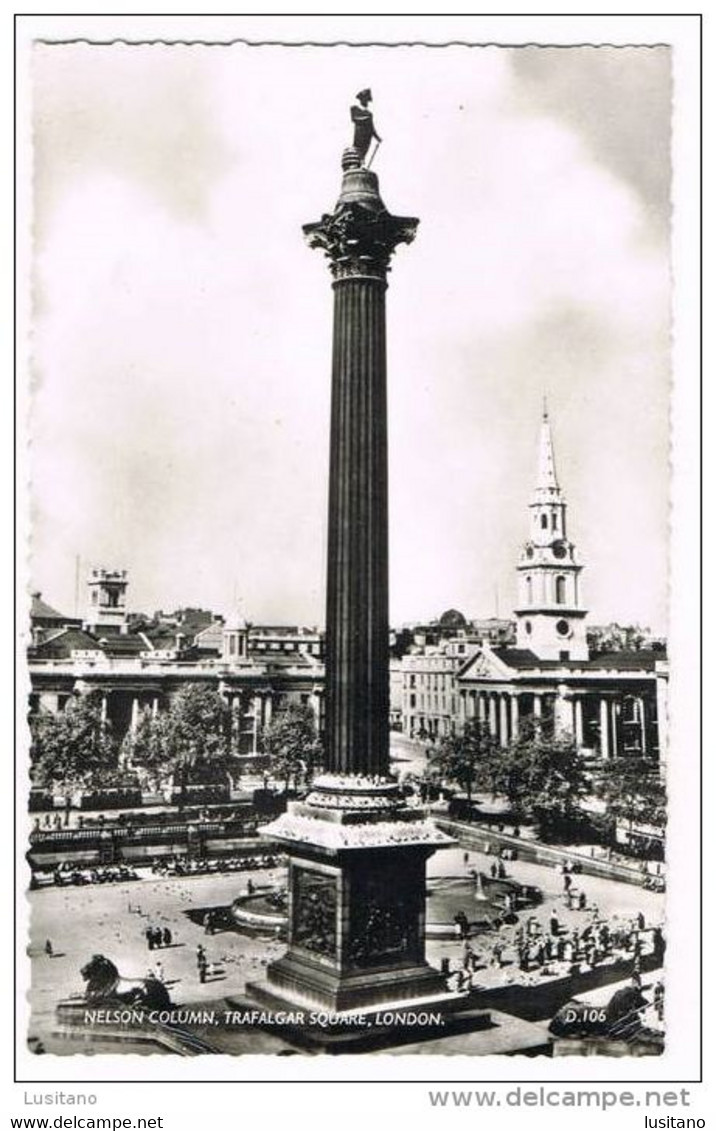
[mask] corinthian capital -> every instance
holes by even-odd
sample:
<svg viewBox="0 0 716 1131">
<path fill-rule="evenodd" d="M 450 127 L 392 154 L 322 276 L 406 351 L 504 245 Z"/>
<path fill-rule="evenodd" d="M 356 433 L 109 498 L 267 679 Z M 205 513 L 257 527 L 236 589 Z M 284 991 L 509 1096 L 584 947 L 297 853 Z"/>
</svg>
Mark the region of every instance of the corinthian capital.
<svg viewBox="0 0 716 1131">
<path fill-rule="evenodd" d="M 332 214 L 325 214 L 319 222 L 305 225 L 303 230 L 309 246 L 323 251 L 328 259 L 331 272 L 336 279 L 367 275 L 385 277 L 390 268 L 390 261 L 395 248 L 402 243 L 410 243 L 415 237 L 418 219 L 394 216 L 386 211 L 376 212 L 357 203 L 340 203 Z"/>
</svg>

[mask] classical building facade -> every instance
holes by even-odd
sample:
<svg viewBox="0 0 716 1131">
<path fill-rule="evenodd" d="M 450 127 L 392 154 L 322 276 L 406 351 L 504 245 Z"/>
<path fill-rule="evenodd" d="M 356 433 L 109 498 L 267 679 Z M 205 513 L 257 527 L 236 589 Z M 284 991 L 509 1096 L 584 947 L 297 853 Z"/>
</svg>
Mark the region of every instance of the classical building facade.
<svg viewBox="0 0 716 1131">
<path fill-rule="evenodd" d="M 62 710 L 73 695 L 99 692 L 104 714 L 119 737 L 137 728 L 143 711 L 158 712 L 167 708 L 178 691 L 189 684 L 205 685 L 221 693 L 233 712 L 234 751 L 241 756 L 259 753 L 261 733 L 278 710 L 293 702 L 311 706 L 320 729 L 323 724 L 323 687 L 322 638 L 317 632 L 299 628 L 251 627 L 242 620 L 217 618 L 207 627 L 192 633 L 188 624 L 144 626 L 131 623 L 126 610 L 127 574 L 123 571 L 93 570 L 89 576 L 87 610 L 83 621 L 64 617 L 34 594 L 32 606 L 32 641 L 28 650 L 28 667 L 31 684 L 30 712 Z"/>
<path fill-rule="evenodd" d="M 504 747 L 517 735 L 522 718 L 538 717 L 546 728 L 570 734 L 581 749 L 605 759 L 625 754 L 663 761 L 667 747 L 667 713 L 668 663 L 664 652 L 650 649 L 589 652 L 586 631 L 586 611 L 581 592 L 582 565 L 567 530 L 567 507 L 557 477 L 550 423 L 545 410 L 540 433 L 537 482 L 529 508 L 528 537 L 518 556 L 517 638 L 515 647 L 484 644 L 456 675 L 461 720 L 481 719 Z"/>
<path fill-rule="evenodd" d="M 391 664 L 391 722 L 409 737 L 436 740 L 452 733 L 459 717 L 456 678 L 467 657 L 475 653 L 480 645 L 479 640 L 464 636 L 446 640 L 437 645 L 414 646 L 409 653 Z"/>
</svg>

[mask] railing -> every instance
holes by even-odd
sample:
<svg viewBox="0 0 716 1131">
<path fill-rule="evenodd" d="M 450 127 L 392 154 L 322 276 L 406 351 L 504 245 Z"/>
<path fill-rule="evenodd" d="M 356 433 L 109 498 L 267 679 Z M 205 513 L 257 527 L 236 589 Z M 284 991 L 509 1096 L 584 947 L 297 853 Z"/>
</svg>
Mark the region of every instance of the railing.
<svg viewBox="0 0 716 1131">
<path fill-rule="evenodd" d="M 215 823 L 195 824 L 180 822 L 146 825 L 139 827 L 99 827 L 79 829 L 36 830 L 31 833 L 29 839 L 33 848 L 53 848 L 60 844 L 71 845 L 77 843 L 101 842 L 162 841 L 168 839 L 206 839 L 226 837 L 252 837 L 257 835 L 258 821 L 226 821 Z"/>
</svg>

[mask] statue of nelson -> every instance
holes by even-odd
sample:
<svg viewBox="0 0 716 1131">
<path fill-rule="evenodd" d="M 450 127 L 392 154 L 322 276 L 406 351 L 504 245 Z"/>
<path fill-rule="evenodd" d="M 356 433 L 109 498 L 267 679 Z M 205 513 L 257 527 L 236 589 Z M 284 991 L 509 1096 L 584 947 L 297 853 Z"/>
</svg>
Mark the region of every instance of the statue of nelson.
<svg viewBox="0 0 716 1131">
<path fill-rule="evenodd" d="M 359 92 L 356 97 L 357 103 L 350 107 L 351 118 L 354 125 L 354 134 L 353 147 L 358 152 L 362 164 L 364 164 L 371 143 L 374 138 L 379 145 L 381 140 L 374 127 L 373 116 L 367 105 L 372 101 L 372 94 L 369 88 Z"/>
</svg>

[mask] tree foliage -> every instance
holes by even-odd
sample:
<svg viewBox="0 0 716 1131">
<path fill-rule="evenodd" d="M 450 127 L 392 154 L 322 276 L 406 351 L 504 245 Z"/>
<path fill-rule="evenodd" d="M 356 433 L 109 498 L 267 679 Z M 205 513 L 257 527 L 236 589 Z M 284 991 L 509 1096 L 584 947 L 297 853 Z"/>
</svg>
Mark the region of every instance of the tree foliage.
<svg viewBox="0 0 716 1131">
<path fill-rule="evenodd" d="M 443 781 L 454 784 L 464 790 L 469 801 L 475 788 L 491 788 L 492 772 L 491 768 L 496 749 L 496 742 L 485 723 L 475 719 L 469 719 L 465 724 L 461 732 L 445 736 L 430 756 L 428 765 L 431 776 L 437 776 Z"/>
<path fill-rule="evenodd" d="M 117 746 L 108 721 L 102 719 L 101 693 L 72 696 L 62 712 L 55 714 L 42 712 L 30 719 L 31 739 L 31 774 L 34 784 L 48 788 L 61 784 L 68 788 L 76 788 L 96 783 L 117 769 Z"/>
<path fill-rule="evenodd" d="M 262 737 L 263 747 L 271 774 L 284 782 L 284 786 L 287 791 L 292 780 L 296 787 L 301 780 L 308 783 L 322 758 L 322 747 L 317 733 L 314 713 L 309 706 L 298 704 L 289 704 L 285 709 L 275 714 L 270 724 L 264 729 Z"/>
<path fill-rule="evenodd" d="M 174 698 L 165 717 L 165 742 L 172 762 L 177 766 L 195 767 L 202 765 L 225 763 L 229 753 L 231 714 L 228 705 L 217 691 L 200 685 L 190 685 L 181 689 Z"/>
<path fill-rule="evenodd" d="M 566 734 L 555 733 L 540 720 L 523 719 L 516 736 L 504 749 L 490 736 L 484 723 L 469 721 L 462 734 L 444 741 L 437 755 L 437 763 L 445 778 L 456 782 L 466 790 L 469 799 L 474 788 L 483 789 L 507 800 L 515 820 L 535 820 L 545 835 L 559 835 L 579 819 L 580 804 L 588 791 L 588 783 L 582 758 L 574 740 Z"/>
<path fill-rule="evenodd" d="M 626 820 L 630 826 L 640 824 L 662 827 L 666 824 L 666 789 L 663 777 L 653 762 L 640 758 L 622 757 L 605 764 L 601 772 L 597 792 L 606 803 L 608 815 L 615 819 Z"/>
<path fill-rule="evenodd" d="M 221 695 L 213 689 L 199 685 L 188 685 L 180 690 L 173 699 L 168 710 L 153 716 L 147 712 L 142 713 L 136 731 L 125 739 L 126 748 L 134 764 L 175 773 L 185 781 L 192 776 L 203 776 L 227 768 L 230 753 L 231 711 Z"/>
<path fill-rule="evenodd" d="M 560 732 L 550 732 L 539 719 L 522 719 L 517 735 L 494 761 L 493 790 L 506 796 L 516 817 L 535 819 L 544 833 L 567 826 L 577 818 L 581 803 L 588 793 L 588 782 L 583 761 L 576 743 L 570 735 Z"/>
<path fill-rule="evenodd" d="M 589 642 L 592 650 L 600 653 L 616 651 L 638 651 L 651 646 L 650 630 L 639 625 L 623 625 L 613 622 L 608 625 L 589 629 Z"/>
</svg>

